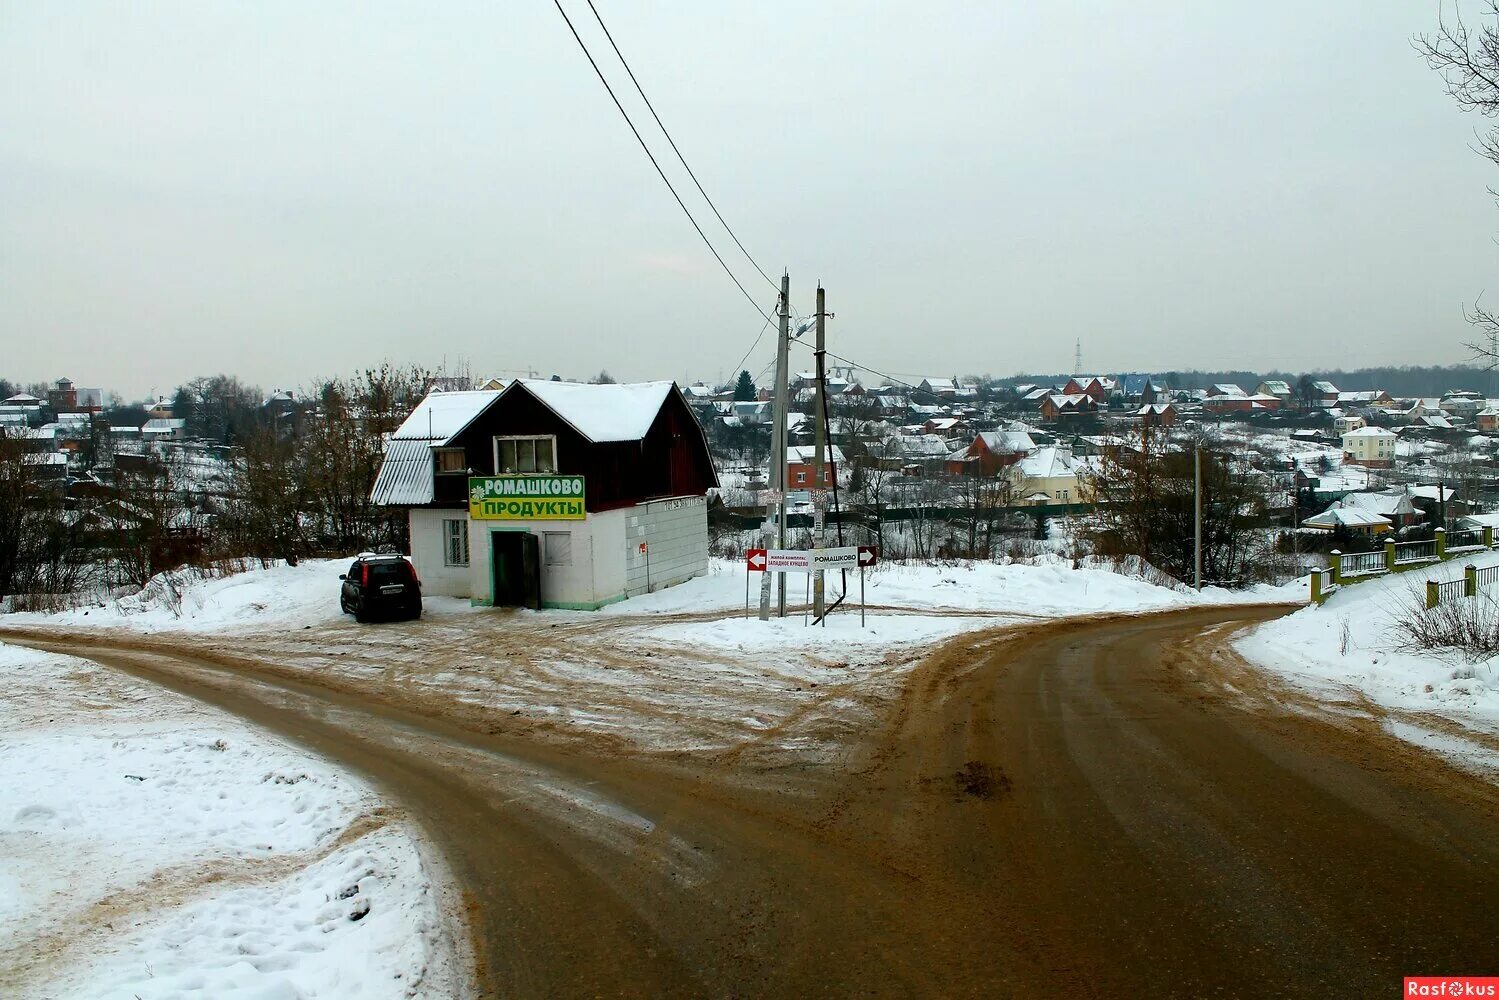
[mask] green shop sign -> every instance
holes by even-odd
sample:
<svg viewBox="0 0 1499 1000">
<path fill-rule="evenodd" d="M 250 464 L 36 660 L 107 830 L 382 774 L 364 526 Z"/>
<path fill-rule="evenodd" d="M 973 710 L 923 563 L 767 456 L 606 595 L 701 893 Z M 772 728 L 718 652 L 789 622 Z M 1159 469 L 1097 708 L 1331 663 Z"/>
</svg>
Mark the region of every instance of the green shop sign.
<svg viewBox="0 0 1499 1000">
<path fill-rule="evenodd" d="M 469 477 L 469 514 L 473 520 L 574 520 L 586 518 L 583 476 L 525 475 Z"/>
</svg>

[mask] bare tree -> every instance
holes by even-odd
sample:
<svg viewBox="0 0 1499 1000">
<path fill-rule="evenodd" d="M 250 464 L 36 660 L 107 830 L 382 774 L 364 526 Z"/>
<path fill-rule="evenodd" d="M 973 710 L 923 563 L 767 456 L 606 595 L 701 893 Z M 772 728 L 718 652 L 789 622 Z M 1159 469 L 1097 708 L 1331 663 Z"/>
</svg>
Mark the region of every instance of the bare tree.
<svg viewBox="0 0 1499 1000">
<path fill-rule="evenodd" d="M 1463 111 L 1473 112 L 1490 119 L 1499 118 L 1499 0 L 1485 0 L 1481 9 L 1492 21 L 1474 26 L 1463 18 L 1460 6 L 1455 5 L 1450 20 L 1444 11 L 1440 14 L 1437 32 L 1419 36 L 1412 43 L 1430 67 L 1441 75 L 1447 92 Z M 1479 337 L 1465 345 L 1484 366 L 1491 369 L 1499 367 L 1499 315 L 1483 305 L 1480 299 L 1464 309 L 1465 318 L 1479 331 Z M 1475 131 L 1475 151 L 1499 166 L 1499 124 Z M 1488 190 L 1498 198 L 1499 194 L 1492 187 Z"/>
<path fill-rule="evenodd" d="M 1251 563 L 1264 503 L 1262 493 L 1237 458 L 1205 440 L 1170 439 L 1166 433 L 1144 427 L 1129 438 L 1106 449 L 1096 472 L 1090 473 L 1088 487 L 1097 504 L 1087 532 L 1097 554 L 1105 556 L 1135 556 L 1183 581 L 1192 578 L 1194 566 L 1194 448 L 1202 447 L 1202 495 L 1203 579 L 1224 583 L 1246 580 L 1256 568 Z"/>
</svg>

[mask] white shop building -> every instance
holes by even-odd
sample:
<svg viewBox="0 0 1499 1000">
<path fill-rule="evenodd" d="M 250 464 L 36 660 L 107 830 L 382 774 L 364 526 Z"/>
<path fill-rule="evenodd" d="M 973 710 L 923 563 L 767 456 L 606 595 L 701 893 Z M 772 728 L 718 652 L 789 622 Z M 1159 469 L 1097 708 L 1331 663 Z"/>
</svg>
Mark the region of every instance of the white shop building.
<svg viewBox="0 0 1499 1000">
<path fill-rule="evenodd" d="M 592 609 L 706 574 L 708 562 L 707 491 L 718 485 L 702 429 L 674 382 L 603 385 L 520 379 L 502 390 L 431 393 L 392 436 L 371 497 L 376 503 L 408 510 L 411 556 L 427 593 L 463 597 L 482 605 Z"/>
</svg>

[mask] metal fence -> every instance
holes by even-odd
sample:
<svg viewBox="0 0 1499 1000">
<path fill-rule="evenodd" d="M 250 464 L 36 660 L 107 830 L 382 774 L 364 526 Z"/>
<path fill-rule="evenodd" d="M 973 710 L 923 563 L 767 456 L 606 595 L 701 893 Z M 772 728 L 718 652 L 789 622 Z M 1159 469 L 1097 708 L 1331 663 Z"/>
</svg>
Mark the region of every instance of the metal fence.
<svg viewBox="0 0 1499 1000">
<path fill-rule="evenodd" d="M 1499 565 L 1481 568 L 1475 570 L 1477 587 L 1481 588 L 1492 585 L 1499 581 Z"/>
<path fill-rule="evenodd" d="M 1428 594 L 1427 601 L 1428 607 L 1466 596 L 1467 581 L 1461 578 L 1453 581 L 1428 581 Z"/>
<path fill-rule="evenodd" d="M 1398 543 L 1394 544 L 1396 565 L 1426 560 L 1434 560 L 1438 558 L 1437 545 L 1435 540 Z"/>
<path fill-rule="evenodd" d="M 1483 530 L 1479 528 L 1448 531 L 1446 537 L 1446 547 L 1448 551 L 1459 548 L 1477 548 L 1483 546 Z"/>
<path fill-rule="evenodd" d="M 1385 554 L 1380 551 L 1359 553 L 1344 553 L 1341 557 L 1341 576 L 1345 577 L 1381 573 L 1385 571 Z"/>
</svg>

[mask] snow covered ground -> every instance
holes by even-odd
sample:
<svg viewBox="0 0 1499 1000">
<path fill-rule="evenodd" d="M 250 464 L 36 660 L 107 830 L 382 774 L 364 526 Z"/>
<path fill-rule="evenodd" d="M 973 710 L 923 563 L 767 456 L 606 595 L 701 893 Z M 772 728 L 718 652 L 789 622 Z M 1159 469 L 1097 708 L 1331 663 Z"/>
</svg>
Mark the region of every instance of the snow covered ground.
<svg viewBox="0 0 1499 1000">
<path fill-rule="evenodd" d="M 365 784 L 233 717 L 86 661 L 0 644 L 0 673 L 6 692 L 0 708 L 0 933 L 0 996 L 36 998 L 256 997 L 267 998 L 452 996 L 462 991 L 466 974 L 456 930 L 445 917 L 446 875 L 411 823 L 389 810 Z"/>
<path fill-rule="evenodd" d="M 1395 576 L 1381 577 L 1342 588 L 1321 607 L 1312 606 L 1254 629 L 1237 641 L 1237 650 L 1255 665 L 1278 674 L 1321 699 L 1380 719 L 1390 731 L 1473 769 L 1499 779 L 1499 665 L 1492 661 L 1472 664 L 1452 655 L 1399 649 L 1392 630 L 1397 615 L 1427 579 L 1452 580 L 1461 578 L 1465 563 L 1481 567 L 1499 565 L 1499 552 L 1488 552 Z"/>
</svg>

